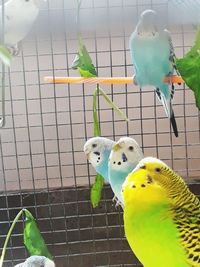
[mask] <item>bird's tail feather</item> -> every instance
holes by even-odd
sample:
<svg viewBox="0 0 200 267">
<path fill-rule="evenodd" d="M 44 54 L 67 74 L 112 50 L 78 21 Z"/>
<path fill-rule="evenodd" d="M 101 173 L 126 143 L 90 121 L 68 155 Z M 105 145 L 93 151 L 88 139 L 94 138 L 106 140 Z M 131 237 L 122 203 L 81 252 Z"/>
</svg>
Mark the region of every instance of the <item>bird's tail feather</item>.
<svg viewBox="0 0 200 267">
<path fill-rule="evenodd" d="M 167 116 L 170 120 L 171 125 L 174 133 L 177 138 L 178 136 L 178 130 L 175 117 L 174 112 L 172 108 L 171 99 L 167 100 L 163 94 L 161 93 L 159 98 L 162 103 L 165 110 Z"/>
<path fill-rule="evenodd" d="M 176 121 L 173 110 L 172 109 L 170 120 L 173 130 L 174 133 L 177 138 L 178 136 L 178 131 Z"/>
</svg>

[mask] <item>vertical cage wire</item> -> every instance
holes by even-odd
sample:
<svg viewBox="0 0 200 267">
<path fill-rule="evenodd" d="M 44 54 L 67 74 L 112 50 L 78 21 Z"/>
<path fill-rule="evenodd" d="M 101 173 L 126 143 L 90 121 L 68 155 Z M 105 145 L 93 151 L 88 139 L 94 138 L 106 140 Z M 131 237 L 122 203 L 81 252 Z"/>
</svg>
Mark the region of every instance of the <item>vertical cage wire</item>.
<svg viewBox="0 0 200 267">
<path fill-rule="evenodd" d="M 5 108 L 6 124 L 1 131 L 0 153 L 1 157 L 1 175 L 0 188 L 1 194 L 0 211 L 2 215 L 1 223 L 0 244 L 1 249 L 10 224 L 19 210 L 23 207 L 29 209 L 36 218 L 43 236 L 58 266 L 140 266 L 124 238 L 122 210 L 116 210 L 111 200 L 113 196 L 109 186 L 105 184 L 102 195 L 102 199 L 98 208 L 92 209 L 90 201 L 90 188 L 94 181 L 95 171 L 87 162 L 82 150 L 85 141 L 93 136 L 92 105 L 92 95 L 95 85 L 50 85 L 43 82 L 43 76 L 79 76 L 70 66 L 78 50 L 76 18 L 76 1 L 62 0 L 57 1 L 49 0 L 46 4 L 41 0 L 41 10 L 33 29 L 23 41 L 20 54 L 13 58 L 11 68 L 6 74 Z M 107 105 L 100 95 L 98 101 L 98 109 L 102 135 L 116 140 L 125 135 L 133 136 L 144 150 L 144 154 L 158 157 L 171 166 L 184 177 L 189 179 L 190 186 L 197 195 L 200 191 L 198 179 L 200 172 L 199 166 L 200 152 L 200 124 L 199 113 L 195 106 L 193 94 L 188 88 L 177 86 L 173 103 L 180 135 L 177 139 L 171 133 L 169 123 L 160 104 L 157 100 L 153 88 L 143 90 L 131 85 L 102 86 L 107 94 L 129 116 L 129 123 L 123 121 Z M 131 76 L 133 72 L 128 45 L 128 39 L 142 10 L 152 8 L 163 12 L 167 6 L 167 1 L 149 1 L 109 0 L 101 1 L 83 1 L 80 12 L 81 32 L 85 43 L 100 76 Z M 22 238 L 23 222 L 19 221 L 11 238 L 6 256 L 5 266 L 13 266 L 27 257 Z M 195 31 L 192 26 L 170 27 L 177 57 L 183 56 L 193 44 Z"/>
</svg>

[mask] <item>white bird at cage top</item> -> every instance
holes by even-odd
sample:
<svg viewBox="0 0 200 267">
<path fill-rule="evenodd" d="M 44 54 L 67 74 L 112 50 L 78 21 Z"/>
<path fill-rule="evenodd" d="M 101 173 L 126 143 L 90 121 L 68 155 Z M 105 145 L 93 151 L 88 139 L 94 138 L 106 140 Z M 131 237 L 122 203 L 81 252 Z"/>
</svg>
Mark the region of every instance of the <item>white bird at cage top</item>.
<svg viewBox="0 0 200 267">
<path fill-rule="evenodd" d="M 17 55 L 19 51 L 18 44 L 18 43 L 24 39 L 31 29 L 34 23 L 38 16 L 39 12 L 40 4 L 40 0 L 10 0 L 4 3 L 4 10 L 1 4 L 0 9 L 0 28 L 1 40 L 2 38 L 2 31 L 4 31 L 4 43 L 6 47 L 10 50 L 13 55 Z M 4 30 L 3 27 L 3 12 L 4 14 Z M 45 1 L 47 0 L 42 0 Z"/>
</svg>

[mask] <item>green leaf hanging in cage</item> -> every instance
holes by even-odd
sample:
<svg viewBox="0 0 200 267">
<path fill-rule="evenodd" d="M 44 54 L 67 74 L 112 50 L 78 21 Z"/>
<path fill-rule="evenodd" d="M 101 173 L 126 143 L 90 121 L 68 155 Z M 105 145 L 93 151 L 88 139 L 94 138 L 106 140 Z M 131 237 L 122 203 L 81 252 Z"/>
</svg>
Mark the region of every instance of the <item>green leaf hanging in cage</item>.
<svg viewBox="0 0 200 267">
<path fill-rule="evenodd" d="M 194 93 L 197 108 L 200 109 L 200 27 L 199 27 L 194 45 L 186 55 L 181 59 L 176 59 L 176 64 L 177 68 L 186 84 Z"/>
<path fill-rule="evenodd" d="M 30 255 L 33 255 L 44 256 L 50 259 L 52 259 L 53 258 L 49 251 L 39 230 L 35 220 L 31 213 L 27 210 L 25 210 L 25 225 L 23 237 L 24 239 L 24 244 L 26 247 Z"/>
<path fill-rule="evenodd" d="M 98 205 L 101 199 L 101 195 L 103 187 L 104 182 L 104 178 L 99 174 L 97 174 L 95 178 L 95 182 L 92 186 L 90 194 L 91 201 L 93 208 L 96 208 Z M 97 84 L 97 87 L 93 94 L 93 128 L 94 136 L 101 136 L 100 124 L 99 122 L 97 110 L 97 97 L 99 93 L 99 87 Z"/>
<path fill-rule="evenodd" d="M 97 77 L 97 73 L 92 61 L 92 60 L 82 39 L 79 32 L 79 46 L 78 53 L 72 63 L 71 67 L 74 69 L 78 70 L 82 78 L 83 77 L 88 78 L 93 77 Z M 99 95 L 100 93 L 106 101 L 114 110 L 118 115 L 127 121 L 129 120 L 126 116 L 114 103 L 101 88 L 100 88 L 98 84 L 97 87 L 93 94 L 93 128 L 94 136 L 101 136 L 100 125 L 97 112 L 97 99 Z M 95 178 L 95 181 L 91 188 L 90 197 L 93 208 L 97 207 L 101 198 L 101 195 L 104 182 L 104 178 L 99 174 L 97 174 Z M 78 1 L 78 7 L 77 11 L 78 15 L 77 20 L 79 23 L 79 16 L 81 1 Z"/>
</svg>

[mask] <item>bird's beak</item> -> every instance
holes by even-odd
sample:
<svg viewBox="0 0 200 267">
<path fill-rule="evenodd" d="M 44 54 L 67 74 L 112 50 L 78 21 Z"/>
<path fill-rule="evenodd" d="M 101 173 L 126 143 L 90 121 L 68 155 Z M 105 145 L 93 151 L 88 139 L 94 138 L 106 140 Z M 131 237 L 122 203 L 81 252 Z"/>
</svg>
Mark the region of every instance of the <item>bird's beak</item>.
<svg viewBox="0 0 200 267">
<path fill-rule="evenodd" d="M 86 156 L 87 160 L 90 160 L 90 153 L 89 149 L 85 149 L 84 152 Z"/>
<path fill-rule="evenodd" d="M 115 152 L 119 150 L 120 148 L 121 150 L 121 145 L 118 143 L 117 143 L 113 145 L 112 150 Z"/>
</svg>

